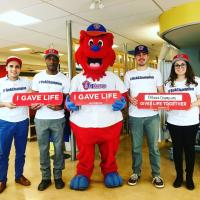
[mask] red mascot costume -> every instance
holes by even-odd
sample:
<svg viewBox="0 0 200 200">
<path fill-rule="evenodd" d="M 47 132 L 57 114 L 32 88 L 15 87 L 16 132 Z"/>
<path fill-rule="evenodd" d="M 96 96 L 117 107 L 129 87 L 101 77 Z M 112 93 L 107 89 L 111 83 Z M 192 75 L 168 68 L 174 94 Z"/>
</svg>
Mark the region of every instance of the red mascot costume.
<svg viewBox="0 0 200 200">
<path fill-rule="evenodd" d="M 112 48 L 113 42 L 113 35 L 107 32 L 104 26 L 100 24 L 92 24 L 87 29 L 87 31 L 80 31 L 80 46 L 75 55 L 77 63 L 81 65 L 84 71 L 77 75 L 72 80 L 70 92 L 97 91 L 108 91 L 119 90 L 123 97 L 119 100 L 117 100 L 111 105 L 107 104 L 99 105 L 90 105 L 76 106 L 72 101 L 71 103 L 69 96 L 66 100 L 66 107 L 71 111 L 70 122 L 71 127 L 76 138 L 77 144 L 79 151 L 78 157 L 77 174 L 71 181 L 70 185 L 71 189 L 78 190 L 84 190 L 88 188 L 90 183 L 90 177 L 94 168 L 95 148 L 96 143 L 99 147 L 101 158 L 100 168 L 103 174 L 106 187 L 117 187 L 122 185 L 122 179 L 117 170 L 117 166 L 115 158 L 118 148 L 123 117 L 121 111 L 125 107 L 126 102 L 124 97 L 127 91 L 122 81 L 114 74 L 112 72 L 106 71 L 108 67 L 113 65 L 115 60 L 115 53 Z"/>
</svg>

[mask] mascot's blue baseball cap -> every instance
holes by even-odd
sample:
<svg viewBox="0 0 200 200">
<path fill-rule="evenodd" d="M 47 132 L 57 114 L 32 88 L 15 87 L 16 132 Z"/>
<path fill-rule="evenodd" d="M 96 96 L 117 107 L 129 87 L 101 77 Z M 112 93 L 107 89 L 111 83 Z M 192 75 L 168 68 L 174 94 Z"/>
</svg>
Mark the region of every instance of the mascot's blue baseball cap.
<svg viewBox="0 0 200 200">
<path fill-rule="evenodd" d="M 106 29 L 103 25 L 96 23 L 89 25 L 86 32 L 88 34 L 86 35 L 92 36 L 96 36 L 103 35 L 107 34 Z"/>
<path fill-rule="evenodd" d="M 148 48 L 147 46 L 143 45 L 140 45 L 136 46 L 134 51 L 134 55 L 136 55 L 140 53 L 144 53 L 148 54 L 149 53 Z"/>
</svg>

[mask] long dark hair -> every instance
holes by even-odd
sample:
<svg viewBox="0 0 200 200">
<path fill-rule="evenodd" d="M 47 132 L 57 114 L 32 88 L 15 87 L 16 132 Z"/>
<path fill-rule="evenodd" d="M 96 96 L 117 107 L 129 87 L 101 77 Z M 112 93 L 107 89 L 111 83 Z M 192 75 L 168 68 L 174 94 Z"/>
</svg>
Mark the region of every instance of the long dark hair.
<svg viewBox="0 0 200 200">
<path fill-rule="evenodd" d="M 195 75 L 193 70 L 192 67 L 189 62 L 185 61 L 186 65 L 186 71 L 185 75 L 186 79 L 186 86 L 190 86 L 188 85 L 193 84 L 196 86 L 199 84 L 195 81 Z M 175 71 L 175 63 L 172 64 L 172 65 L 170 74 L 168 79 L 167 82 L 171 82 L 171 86 L 174 87 L 174 83 L 177 78 L 177 75 Z"/>
</svg>

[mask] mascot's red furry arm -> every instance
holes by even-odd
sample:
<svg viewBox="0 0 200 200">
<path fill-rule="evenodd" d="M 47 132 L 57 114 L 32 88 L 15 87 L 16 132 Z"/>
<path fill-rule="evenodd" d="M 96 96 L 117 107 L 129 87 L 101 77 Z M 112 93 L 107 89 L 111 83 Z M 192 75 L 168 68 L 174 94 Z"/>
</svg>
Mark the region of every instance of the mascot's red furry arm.
<svg viewBox="0 0 200 200">
<path fill-rule="evenodd" d="M 90 183 L 90 177 L 94 168 L 95 150 L 95 145 L 99 146 L 101 157 L 101 162 L 100 164 L 101 170 L 104 176 L 104 182 L 107 187 L 117 187 L 122 185 L 122 179 L 117 170 L 117 166 L 115 158 L 118 148 L 123 117 L 121 111 L 126 106 L 126 99 L 122 96 L 121 100 L 117 100 L 111 105 L 84 105 L 80 107 L 76 106 L 68 97 L 66 101 L 66 106 L 69 110 L 73 111 L 70 116 L 70 124 L 76 139 L 79 151 L 78 157 L 77 174 L 71 181 L 70 185 L 71 189 L 78 190 L 84 190 L 88 188 Z M 77 91 L 81 92 L 92 91 L 109 91 L 118 90 L 122 94 L 126 94 L 127 91 L 123 83 L 118 76 L 107 70 L 108 67 L 113 65 L 115 60 L 115 53 L 112 48 L 113 42 L 113 35 L 107 32 L 104 26 L 99 24 L 92 24 L 87 29 L 87 31 L 81 31 L 80 36 L 80 46 L 75 55 L 77 63 L 81 65 L 84 71 L 75 76 L 72 80 L 70 93 Z"/>
</svg>

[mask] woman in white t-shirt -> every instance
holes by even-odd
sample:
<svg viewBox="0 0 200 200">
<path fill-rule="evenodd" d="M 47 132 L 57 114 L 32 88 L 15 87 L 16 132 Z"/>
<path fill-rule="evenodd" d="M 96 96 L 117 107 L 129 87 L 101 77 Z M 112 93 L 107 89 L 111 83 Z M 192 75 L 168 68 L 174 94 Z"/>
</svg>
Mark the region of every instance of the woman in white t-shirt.
<svg viewBox="0 0 200 200">
<path fill-rule="evenodd" d="M 183 180 L 183 152 L 185 152 L 186 172 L 186 187 L 190 190 L 194 189 L 193 174 L 195 159 L 195 144 L 196 134 L 198 129 L 199 123 L 199 115 L 200 95 L 200 78 L 196 77 L 189 62 L 189 57 L 185 54 L 178 54 L 173 58 L 171 72 L 169 77 L 165 84 L 165 92 L 172 93 L 189 93 L 191 98 L 191 105 L 190 109 L 186 110 L 172 110 L 168 112 L 167 122 L 169 131 L 172 139 L 173 149 L 173 154 L 176 172 L 177 176 L 173 184 L 175 188 L 181 187 Z"/>
</svg>

